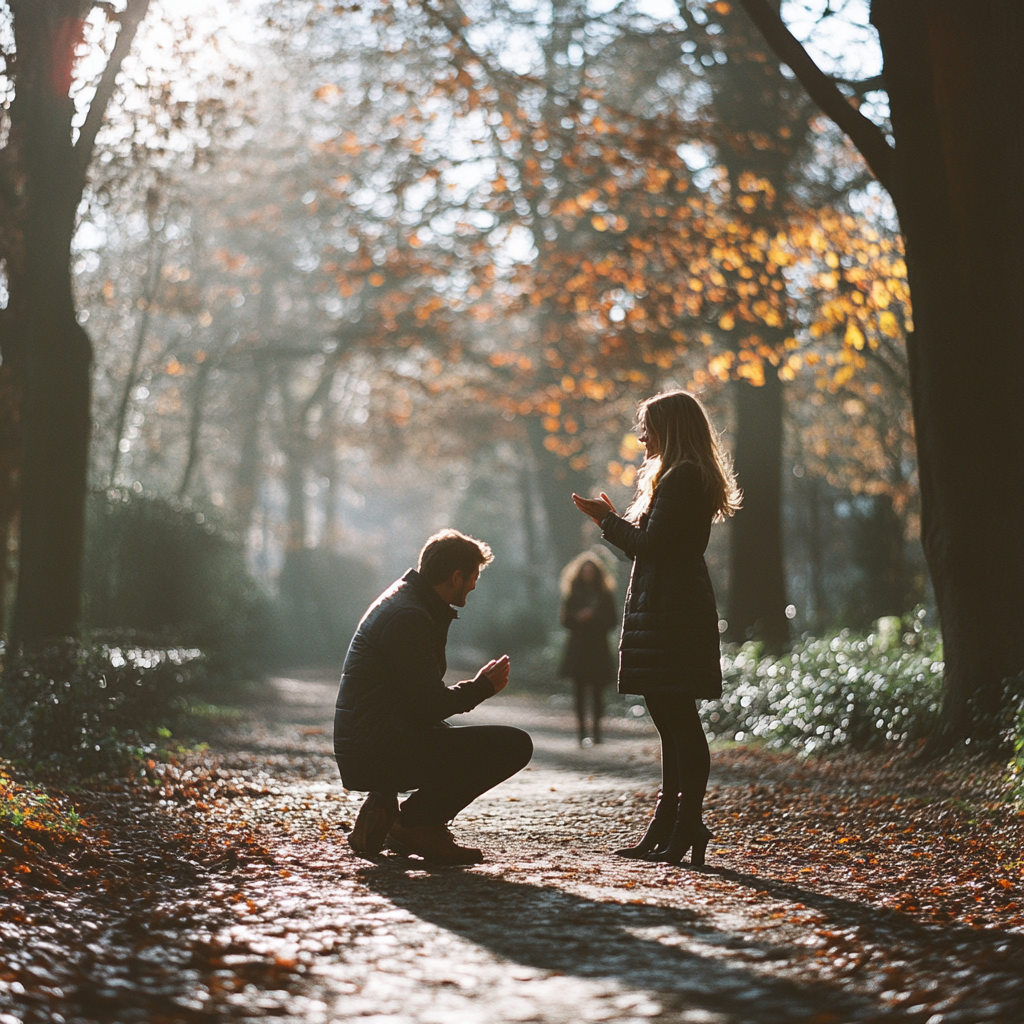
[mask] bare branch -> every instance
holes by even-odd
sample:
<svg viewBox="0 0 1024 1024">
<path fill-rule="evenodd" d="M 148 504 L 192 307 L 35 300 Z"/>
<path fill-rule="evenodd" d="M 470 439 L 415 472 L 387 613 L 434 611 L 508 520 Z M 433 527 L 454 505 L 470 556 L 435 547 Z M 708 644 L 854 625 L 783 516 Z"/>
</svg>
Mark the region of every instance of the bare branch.
<svg viewBox="0 0 1024 1024">
<path fill-rule="evenodd" d="M 84 178 L 92 158 L 96 137 L 103 122 L 107 107 L 114 92 L 117 76 L 124 60 L 129 53 L 136 34 L 147 13 L 151 0 L 129 0 L 127 7 L 121 14 L 116 16 L 120 26 L 110 57 L 101 77 L 75 147 L 79 174 Z M 113 17 L 106 5 L 102 5 L 107 11 L 107 17 Z"/>
<path fill-rule="evenodd" d="M 834 81 L 818 67 L 799 41 L 794 37 L 779 15 L 766 0 L 740 0 L 741 4 L 780 60 L 787 64 L 815 102 L 852 140 L 881 184 L 894 196 L 895 186 L 895 169 L 894 152 L 880 128 L 853 107 Z"/>
<path fill-rule="evenodd" d="M 859 96 L 871 91 L 886 91 L 886 85 L 884 76 L 880 74 L 863 79 L 856 79 L 834 78 L 833 80 L 839 84 L 851 88 L 855 94 Z"/>
</svg>

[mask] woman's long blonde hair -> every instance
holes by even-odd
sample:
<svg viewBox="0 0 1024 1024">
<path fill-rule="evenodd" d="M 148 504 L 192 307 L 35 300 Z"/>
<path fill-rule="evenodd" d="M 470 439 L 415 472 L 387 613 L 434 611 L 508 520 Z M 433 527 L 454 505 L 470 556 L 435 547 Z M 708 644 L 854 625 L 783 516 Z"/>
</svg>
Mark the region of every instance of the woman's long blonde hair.
<svg viewBox="0 0 1024 1024">
<path fill-rule="evenodd" d="M 637 424 L 656 440 L 659 454 L 646 457 L 637 474 L 636 494 L 625 514 L 626 519 L 635 523 L 649 510 L 659 481 L 664 473 L 683 462 L 692 462 L 698 465 L 705 493 L 709 496 L 713 510 L 713 521 L 720 522 L 740 509 L 742 494 L 737 485 L 730 457 L 724 449 L 702 403 L 690 393 L 680 390 L 660 394 L 640 402 L 637 412 Z"/>
</svg>

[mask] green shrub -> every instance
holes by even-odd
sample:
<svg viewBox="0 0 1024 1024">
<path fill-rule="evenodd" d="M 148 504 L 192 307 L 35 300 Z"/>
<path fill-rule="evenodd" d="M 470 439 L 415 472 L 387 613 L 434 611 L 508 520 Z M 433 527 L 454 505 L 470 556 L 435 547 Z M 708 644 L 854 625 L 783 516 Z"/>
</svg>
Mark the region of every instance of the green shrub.
<svg viewBox="0 0 1024 1024">
<path fill-rule="evenodd" d="M 0 752 L 31 766 L 47 765 L 84 774 L 120 767 L 162 734 L 180 730 L 188 720 L 190 701 L 208 696 L 209 678 L 205 659 L 198 649 L 149 649 L 110 647 L 102 644 L 82 645 L 70 640 L 27 654 L 0 647 Z"/>
<path fill-rule="evenodd" d="M 91 495 L 87 507 L 86 545 L 83 572 L 83 622 L 94 638 L 111 644 L 130 643 L 141 646 L 201 648 L 208 657 L 210 670 L 224 679 L 258 675 L 265 661 L 268 614 L 267 600 L 247 570 L 241 546 L 207 514 L 180 502 L 135 494 L 130 490 L 113 489 Z"/>
<path fill-rule="evenodd" d="M 845 744 L 864 749 L 886 742 L 911 742 L 927 737 L 939 712 L 943 667 L 942 643 L 937 630 L 925 627 L 923 609 L 905 618 L 889 617 L 878 620 L 871 634 L 862 637 L 845 630 L 831 636 L 802 640 L 784 657 L 764 656 L 756 642 L 726 649 L 723 654 L 724 698 L 704 704 L 703 717 L 711 736 L 742 741 L 756 738 L 775 748 L 792 747 L 810 752 Z"/>
<path fill-rule="evenodd" d="M 1010 780 L 1016 800 L 1024 806 L 1024 673 L 1020 673 L 1015 679 L 1011 680 L 1013 704 L 1013 724 L 1006 739 L 1012 752 L 1009 767 Z"/>
</svg>

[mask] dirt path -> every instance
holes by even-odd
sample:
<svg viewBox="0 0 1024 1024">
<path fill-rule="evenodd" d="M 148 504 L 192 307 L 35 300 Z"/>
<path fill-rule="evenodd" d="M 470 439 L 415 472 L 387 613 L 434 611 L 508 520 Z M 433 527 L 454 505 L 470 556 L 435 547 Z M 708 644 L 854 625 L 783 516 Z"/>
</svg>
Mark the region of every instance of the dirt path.
<svg viewBox="0 0 1024 1024">
<path fill-rule="evenodd" d="M 0 916 L 0 1022 L 205 1022 L 262 1018 L 307 1022 L 358 1021 L 370 1024 L 489 1024 L 493 1022 L 665 1021 L 704 1024 L 905 1020 L 931 1023 L 1024 1020 L 1024 938 L 1018 929 L 935 924 L 926 914 L 897 909 L 915 860 L 884 860 L 884 835 L 904 834 L 904 820 L 888 831 L 886 796 L 876 797 L 879 837 L 856 837 L 838 860 L 815 857 L 813 840 L 798 837 L 824 823 L 830 844 L 846 844 L 842 809 L 869 784 L 850 770 L 836 788 L 832 775 L 788 757 L 738 751 L 717 755 L 708 817 L 716 832 L 706 872 L 620 861 L 607 853 L 641 829 L 657 786 L 655 737 L 644 721 L 617 721 L 602 746 L 580 751 L 568 715 L 536 699 L 513 695 L 488 702 L 463 721 L 518 724 L 532 732 L 537 750 L 530 768 L 473 804 L 456 822 L 456 835 L 486 850 L 487 863 L 469 869 L 439 868 L 386 856 L 373 863 L 353 857 L 343 839 L 362 798 L 341 788 L 329 741 L 334 682 L 278 680 L 281 703 L 263 708 L 256 725 L 216 754 L 215 786 L 193 809 L 154 805 L 152 822 L 138 821 L 139 840 L 179 818 L 228 853 L 148 874 L 140 853 L 113 911 L 98 891 L 78 890 L 31 907 L 18 921 Z M 245 857 L 234 849 L 248 836 L 257 835 L 264 851 Z M 770 791 L 758 804 L 760 824 L 752 824 L 746 806 Z"/>
</svg>

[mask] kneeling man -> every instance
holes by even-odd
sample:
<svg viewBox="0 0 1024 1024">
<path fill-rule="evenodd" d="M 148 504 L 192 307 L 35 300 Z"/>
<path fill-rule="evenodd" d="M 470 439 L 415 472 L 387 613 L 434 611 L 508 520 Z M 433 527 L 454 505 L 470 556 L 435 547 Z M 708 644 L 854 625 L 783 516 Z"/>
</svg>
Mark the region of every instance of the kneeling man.
<svg viewBox="0 0 1024 1024">
<path fill-rule="evenodd" d="M 419 555 L 418 570 L 409 570 L 373 603 L 360 622 L 346 655 L 336 707 L 334 748 L 343 783 L 349 789 L 369 791 L 348 841 L 359 856 L 375 856 L 385 844 L 401 856 L 413 853 L 440 863 L 473 863 L 483 860 L 480 850 L 457 845 L 446 824 L 479 795 L 521 770 L 532 757 L 532 741 L 526 732 L 506 726 L 451 727 L 445 718 L 467 712 L 508 685 L 509 657 L 490 661 L 473 678 L 449 687 L 442 681 L 447 668 L 445 652 L 448 628 L 477 582 L 481 568 L 493 559 L 488 545 L 449 529 L 430 538 Z M 412 790 L 411 795 L 398 808 L 397 793 Z"/>
</svg>

